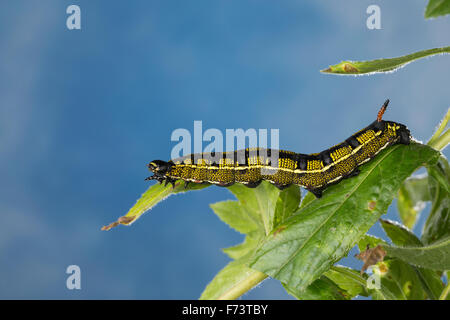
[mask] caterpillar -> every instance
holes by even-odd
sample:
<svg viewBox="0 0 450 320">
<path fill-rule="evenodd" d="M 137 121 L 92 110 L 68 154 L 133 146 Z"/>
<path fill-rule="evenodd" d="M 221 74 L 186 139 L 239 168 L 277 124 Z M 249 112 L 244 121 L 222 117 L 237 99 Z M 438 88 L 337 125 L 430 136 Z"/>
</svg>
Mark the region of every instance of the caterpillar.
<svg viewBox="0 0 450 320">
<path fill-rule="evenodd" d="M 343 142 L 336 145 L 319 153 L 307 154 L 296 153 L 289 151 L 260 148 L 250 148 L 228 152 L 218 152 L 191 154 L 170 161 L 154 160 L 148 164 L 148 168 L 154 174 L 145 180 L 156 180 L 160 182 L 170 183 L 175 187 L 175 180 L 185 180 L 185 188 L 190 182 L 197 183 L 211 183 L 219 186 L 228 187 L 235 183 L 241 183 L 251 188 L 257 187 L 264 180 L 268 181 L 281 190 L 293 184 L 303 187 L 314 194 L 318 198 L 322 197 L 322 192 L 330 185 L 338 183 L 343 179 L 359 175 L 359 166 L 373 159 L 381 150 L 398 143 L 408 145 L 412 137 L 406 125 L 381 119 L 389 103 L 389 98 L 382 106 L 375 121 L 363 129 L 357 132 Z M 278 157 L 273 157 L 274 153 Z"/>
</svg>

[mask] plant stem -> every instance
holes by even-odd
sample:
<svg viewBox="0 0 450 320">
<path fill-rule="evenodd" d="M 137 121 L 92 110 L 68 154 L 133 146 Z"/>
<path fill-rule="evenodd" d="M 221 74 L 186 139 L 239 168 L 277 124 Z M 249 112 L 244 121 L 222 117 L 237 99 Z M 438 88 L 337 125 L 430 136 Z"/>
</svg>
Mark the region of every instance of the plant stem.
<svg viewBox="0 0 450 320">
<path fill-rule="evenodd" d="M 450 142 L 450 129 L 448 129 L 445 133 L 440 136 L 429 143 L 427 144 L 431 147 L 437 150 L 443 150 Z"/>
<path fill-rule="evenodd" d="M 446 287 L 444 289 L 440 297 L 439 296 L 439 300 L 445 300 L 450 291 L 450 283 L 448 283 Z"/>
<path fill-rule="evenodd" d="M 250 290 L 255 286 L 261 282 L 268 277 L 267 275 L 263 273 L 258 271 L 255 271 L 245 279 L 226 292 L 221 295 L 218 299 L 219 300 L 234 300 L 238 298 L 242 295 Z"/>
<path fill-rule="evenodd" d="M 435 146 L 443 136 L 445 136 L 448 132 L 448 131 L 441 136 L 441 134 L 445 129 L 450 119 L 450 108 L 449 108 L 446 114 L 440 123 L 436 131 L 430 139 L 427 144 L 432 147 L 439 150 L 445 147 L 446 145 L 445 143 L 441 148 L 436 148 Z M 448 138 L 447 140 L 447 144 L 448 144 Z"/>
</svg>

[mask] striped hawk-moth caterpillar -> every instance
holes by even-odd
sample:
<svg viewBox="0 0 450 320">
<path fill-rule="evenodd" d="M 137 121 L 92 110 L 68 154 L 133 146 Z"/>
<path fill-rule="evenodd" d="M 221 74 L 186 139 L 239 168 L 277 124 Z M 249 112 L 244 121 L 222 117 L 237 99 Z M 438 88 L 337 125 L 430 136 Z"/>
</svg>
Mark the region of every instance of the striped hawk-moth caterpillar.
<svg viewBox="0 0 450 320">
<path fill-rule="evenodd" d="M 375 121 L 363 129 L 358 131 L 343 142 L 321 152 L 310 154 L 302 154 L 289 151 L 260 148 L 250 148 L 228 152 L 218 152 L 191 154 L 170 161 L 154 160 L 148 164 L 149 170 L 155 174 L 145 179 L 175 184 L 177 180 L 184 180 L 186 187 L 189 182 L 198 183 L 209 183 L 226 187 L 236 183 L 241 183 L 251 188 L 257 187 L 264 180 L 268 181 L 280 189 L 283 189 L 293 184 L 303 187 L 319 198 L 327 187 L 344 179 L 358 175 L 359 171 L 358 167 L 374 158 L 382 150 L 397 143 L 409 144 L 411 139 L 410 132 L 405 125 L 391 121 L 381 120 L 390 100 L 386 100 L 381 108 Z M 273 161 L 275 153 L 277 161 Z"/>
</svg>

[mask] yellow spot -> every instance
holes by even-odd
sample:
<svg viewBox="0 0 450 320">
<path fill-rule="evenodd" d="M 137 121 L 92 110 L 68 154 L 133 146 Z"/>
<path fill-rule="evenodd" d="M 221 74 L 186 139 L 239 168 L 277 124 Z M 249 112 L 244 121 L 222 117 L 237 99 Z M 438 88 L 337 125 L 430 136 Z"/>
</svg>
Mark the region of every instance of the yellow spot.
<svg viewBox="0 0 450 320">
<path fill-rule="evenodd" d="M 345 63 L 344 62 L 343 67 L 344 72 L 351 73 L 359 73 L 359 70 L 353 65 L 349 63 Z"/>
<path fill-rule="evenodd" d="M 388 272 L 388 270 L 389 270 L 387 266 L 384 262 L 380 262 L 378 265 L 379 270 L 380 274 L 384 274 Z"/>
</svg>

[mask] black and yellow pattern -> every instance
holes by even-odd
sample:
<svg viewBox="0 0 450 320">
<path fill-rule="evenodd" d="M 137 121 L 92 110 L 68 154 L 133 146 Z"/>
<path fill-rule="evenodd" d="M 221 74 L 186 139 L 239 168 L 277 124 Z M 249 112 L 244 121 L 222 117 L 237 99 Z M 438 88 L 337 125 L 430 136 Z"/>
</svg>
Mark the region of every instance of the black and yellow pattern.
<svg viewBox="0 0 450 320">
<path fill-rule="evenodd" d="M 229 186 L 235 183 L 242 183 L 249 187 L 257 187 L 262 180 L 268 181 L 281 189 L 293 184 L 301 186 L 312 192 L 318 197 L 322 196 L 322 191 L 328 186 L 359 173 L 358 167 L 373 158 L 383 149 L 396 143 L 409 144 L 410 140 L 410 133 L 406 126 L 395 122 L 381 120 L 380 114 L 378 119 L 343 142 L 319 153 L 306 155 L 288 151 L 259 148 L 246 149 L 231 152 L 192 154 L 166 162 L 159 160 L 152 161 L 148 166 L 154 175 L 146 179 L 173 183 L 180 179 L 188 182 L 201 183 L 210 183 L 222 186 Z M 388 101 L 382 107 L 386 108 Z"/>
</svg>

